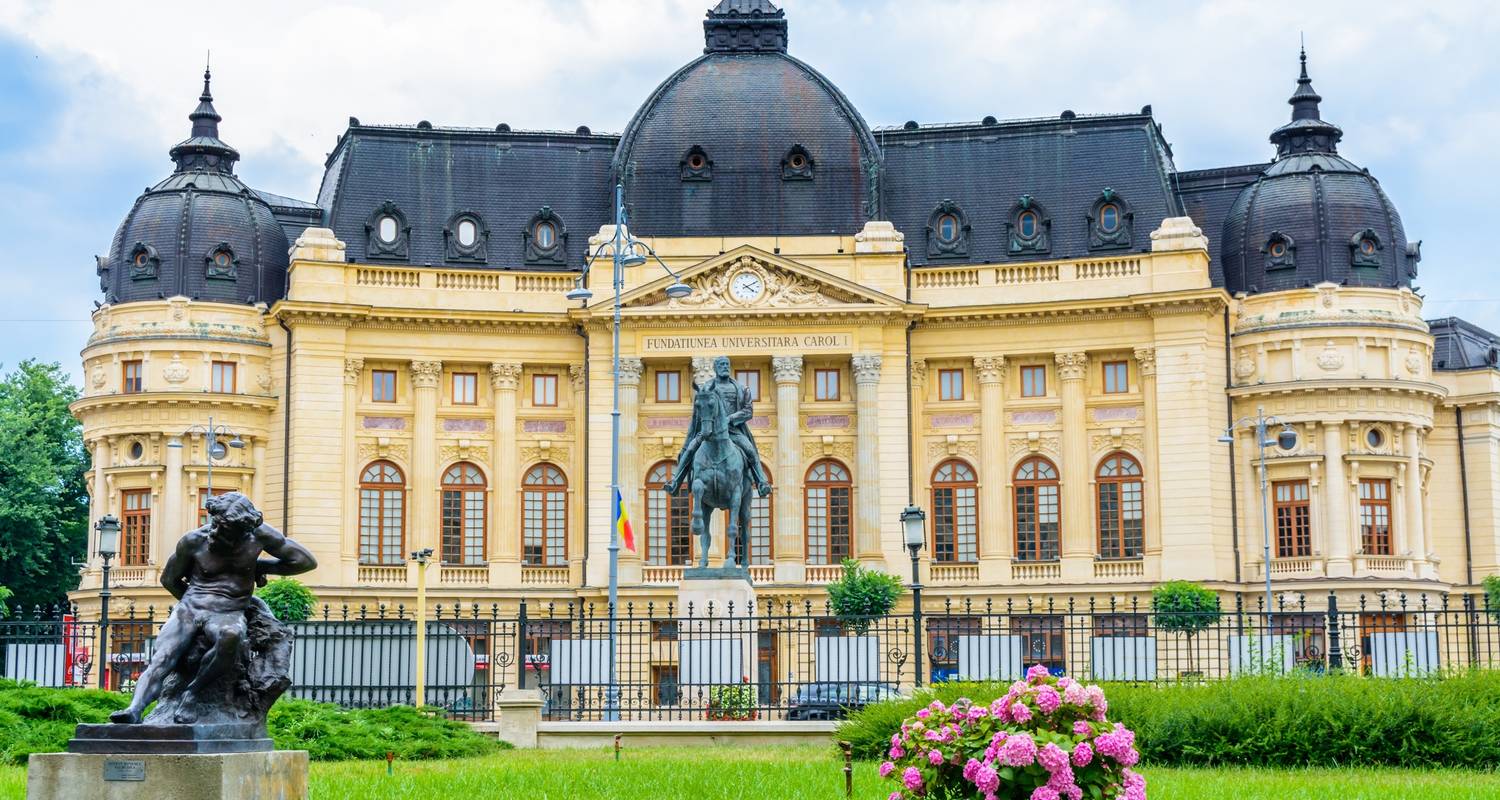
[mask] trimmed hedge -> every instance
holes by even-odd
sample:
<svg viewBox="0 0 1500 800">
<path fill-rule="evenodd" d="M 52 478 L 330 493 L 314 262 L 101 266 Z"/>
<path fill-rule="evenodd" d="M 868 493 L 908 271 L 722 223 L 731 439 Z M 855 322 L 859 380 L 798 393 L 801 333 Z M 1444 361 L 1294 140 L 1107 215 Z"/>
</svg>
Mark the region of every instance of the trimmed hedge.
<svg viewBox="0 0 1500 800">
<path fill-rule="evenodd" d="M 1439 679 L 1370 679 L 1350 675 L 1270 677 L 1251 677 L 1195 684 L 1162 686 L 1107 684 L 1110 717 L 1135 731 L 1145 763 L 1164 766 L 1241 765 L 1267 767 L 1348 766 L 1454 767 L 1492 769 L 1500 760 L 1500 672 L 1475 672 Z M 949 702 L 962 696 L 986 703 L 1004 693 L 1007 684 L 954 682 L 926 690 L 913 699 L 880 703 L 854 714 L 839 727 L 837 738 L 853 742 L 858 757 L 881 758 L 900 722 L 934 697 Z"/>
<path fill-rule="evenodd" d="M 403 706 L 380 709 L 346 710 L 331 704 L 284 698 L 272 706 L 267 725 L 278 749 L 307 749 L 312 760 L 385 759 L 387 751 L 404 760 L 447 759 L 489 754 L 510 746 L 477 732 L 466 724 L 441 717 L 439 708 L 430 713 Z M 107 723 L 109 713 L 128 705 L 128 697 L 121 693 L 84 689 L 52 689 L 0 679 L 0 764 L 24 764 L 30 753 L 62 751 L 78 723 Z"/>
</svg>

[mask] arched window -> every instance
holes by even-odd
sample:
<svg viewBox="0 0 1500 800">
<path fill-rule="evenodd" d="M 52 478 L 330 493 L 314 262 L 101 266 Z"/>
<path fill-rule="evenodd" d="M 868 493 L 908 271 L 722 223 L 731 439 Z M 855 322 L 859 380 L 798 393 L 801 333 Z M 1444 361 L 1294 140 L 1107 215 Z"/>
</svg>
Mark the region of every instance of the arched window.
<svg viewBox="0 0 1500 800">
<path fill-rule="evenodd" d="M 475 465 L 467 462 L 460 462 L 451 466 L 442 476 L 441 515 L 441 555 L 443 564 L 466 565 L 481 565 L 485 563 L 485 546 L 487 521 L 486 482 L 484 475 Z"/>
<path fill-rule="evenodd" d="M 1008 252 L 1013 255 L 1046 253 L 1050 251 L 1050 233 L 1051 221 L 1045 209 L 1029 194 L 1022 194 L 1012 207 L 1007 225 Z"/>
<path fill-rule="evenodd" d="M 360 563 L 374 565 L 403 565 L 405 504 L 405 487 L 403 474 L 397 466 L 387 461 L 376 461 L 366 467 L 360 479 Z"/>
<path fill-rule="evenodd" d="M 736 554 L 737 564 L 768 565 L 772 563 L 773 549 L 773 510 L 770 496 L 760 497 L 752 494 L 748 535 L 747 540 L 750 547 L 750 557 L 747 561 L 742 547 Z M 773 472 L 763 462 L 762 471 L 769 479 Z"/>
<path fill-rule="evenodd" d="M 852 481 L 846 468 L 837 461 L 826 459 L 815 462 L 806 474 L 804 516 L 806 528 L 806 551 L 809 564 L 835 565 L 852 556 L 852 520 L 851 515 Z"/>
<path fill-rule="evenodd" d="M 1099 557 L 1106 559 L 1131 559 L 1141 557 L 1143 549 L 1144 510 L 1142 472 L 1139 462 L 1124 453 L 1115 453 L 1106 457 L 1099 465 L 1096 476 L 1096 497 Z"/>
<path fill-rule="evenodd" d="M 471 211 L 460 211 L 449 218 L 444 228 L 445 256 L 448 261 L 478 263 L 484 263 L 487 258 L 487 242 L 490 232 L 478 214 Z"/>
<path fill-rule="evenodd" d="M 408 259 L 411 227 L 404 213 L 392 201 L 385 201 L 372 212 L 365 222 L 366 246 L 366 257 L 393 260 L 404 260 Z"/>
<path fill-rule="evenodd" d="M 568 233 L 565 225 L 559 216 L 548 206 L 542 206 L 528 222 L 523 232 L 525 243 L 523 258 L 527 265 L 536 266 L 563 266 L 566 262 L 566 248 Z"/>
<path fill-rule="evenodd" d="M 1088 216 L 1089 244 L 1090 249 L 1106 249 L 1128 247 L 1132 244 L 1133 211 L 1128 203 L 1110 188 L 1105 187 L 1092 206 Z"/>
<path fill-rule="evenodd" d="M 1016 559 L 1022 561 L 1055 561 L 1059 555 L 1060 524 L 1059 487 L 1057 470 L 1051 462 L 1042 457 L 1032 457 L 1022 462 L 1016 469 L 1014 477 L 1014 519 L 1016 535 Z"/>
<path fill-rule="evenodd" d="M 567 566 L 567 480 L 558 468 L 548 462 L 534 465 L 522 479 L 522 510 L 523 566 Z"/>
<path fill-rule="evenodd" d="M 935 563 L 977 563 L 977 479 L 971 466 L 956 458 L 940 463 L 933 474 L 931 491 L 932 495 L 933 524 L 932 558 Z"/>
<path fill-rule="evenodd" d="M 936 206 L 930 215 L 926 229 L 928 259 L 934 259 L 964 257 L 968 255 L 970 225 L 961 207 L 952 199 L 945 199 Z"/>
<path fill-rule="evenodd" d="M 660 566 L 679 566 L 691 564 L 692 556 L 691 516 L 692 510 L 692 496 L 685 491 L 677 495 L 668 495 L 663 488 L 672 475 L 676 462 L 668 460 L 655 463 L 648 472 L 645 484 L 646 501 L 645 506 L 645 564 Z"/>
</svg>

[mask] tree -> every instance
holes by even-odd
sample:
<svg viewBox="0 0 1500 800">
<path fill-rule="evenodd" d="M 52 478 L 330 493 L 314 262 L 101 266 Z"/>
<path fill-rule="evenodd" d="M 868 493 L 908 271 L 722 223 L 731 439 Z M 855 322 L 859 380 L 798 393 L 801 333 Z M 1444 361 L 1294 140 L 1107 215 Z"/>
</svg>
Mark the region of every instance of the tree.
<svg viewBox="0 0 1500 800">
<path fill-rule="evenodd" d="M 903 589 L 901 581 L 894 576 L 866 568 L 854 559 L 847 559 L 842 562 L 843 572 L 839 579 L 828 584 L 826 588 L 833 611 L 843 625 L 858 635 L 865 635 L 875 618 L 887 615 L 894 607 Z"/>
<path fill-rule="evenodd" d="M 1184 634 L 1188 640 L 1189 669 L 1195 671 L 1192 641 L 1193 636 L 1217 623 L 1222 616 L 1217 596 L 1212 590 L 1190 581 L 1170 581 L 1157 586 L 1152 593 L 1152 604 L 1155 625 L 1158 629 Z"/>
<path fill-rule="evenodd" d="M 275 617 L 282 622 L 301 622 L 307 620 L 311 613 L 316 600 L 312 592 L 296 579 L 287 577 L 269 581 L 267 585 L 257 590 L 256 595 L 265 601 Z"/>
<path fill-rule="evenodd" d="M 58 364 L 24 360 L 0 381 L 0 583 L 12 590 L 15 604 L 24 607 L 66 602 L 66 593 L 77 586 L 79 576 L 74 562 L 85 555 L 87 543 L 88 499 L 84 477 L 88 464 L 81 437 L 81 426 L 67 408 L 79 395 Z"/>
</svg>

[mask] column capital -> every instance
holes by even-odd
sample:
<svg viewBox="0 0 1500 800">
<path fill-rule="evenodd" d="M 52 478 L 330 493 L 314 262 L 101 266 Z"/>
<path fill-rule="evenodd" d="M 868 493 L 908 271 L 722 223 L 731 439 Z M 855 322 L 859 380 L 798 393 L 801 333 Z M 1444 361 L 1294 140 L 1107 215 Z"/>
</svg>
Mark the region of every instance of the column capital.
<svg viewBox="0 0 1500 800">
<path fill-rule="evenodd" d="M 587 381 L 587 366 L 583 364 L 570 364 L 568 368 L 569 372 L 570 382 L 575 390 L 581 389 Z"/>
<path fill-rule="evenodd" d="M 910 364 L 912 386 L 919 387 L 925 386 L 928 378 L 928 366 L 926 360 L 921 358 L 912 358 Z"/>
<path fill-rule="evenodd" d="M 442 369 L 442 362 L 435 360 L 413 360 L 410 364 L 414 388 L 436 388 Z"/>
<path fill-rule="evenodd" d="M 618 380 L 621 386 L 639 386 L 644 370 L 644 365 L 642 359 L 637 357 L 620 357 L 619 362 L 619 373 Z"/>
<path fill-rule="evenodd" d="M 1088 361 L 1087 353 L 1081 352 L 1057 352 L 1055 356 L 1059 377 L 1063 382 L 1081 380 L 1085 377 Z"/>
<path fill-rule="evenodd" d="M 700 386 L 713 380 L 714 376 L 714 357 L 704 356 L 696 356 L 691 359 L 692 382 L 696 386 Z"/>
<path fill-rule="evenodd" d="M 882 358 L 879 354 L 858 354 L 851 357 L 851 362 L 856 384 L 872 384 L 878 382 L 881 370 Z"/>
<path fill-rule="evenodd" d="M 1141 376 L 1154 376 L 1156 373 L 1156 356 L 1155 349 L 1150 347 L 1143 347 L 1134 349 L 1134 353 L 1139 369 Z"/>
<path fill-rule="evenodd" d="M 776 384 L 799 384 L 802 379 L 804 366 L 802 356 L 774 356 L 771 362 L 773 377 Z"/>
<path fill-rule="evenodd" d="M 490 364 L 490 371 L 492 388 L 499 390 L 508 390 L 513 391 L 518 388 L 523 369 L 522 362 L 497 361 Z"/>
<path fill-rule="evenodd" d="M 360 358 L 346 358 L 344 364 L 344 381 L 346 385 L 357 385 L 364 368 L 364 359 Z"/>
<path fill-rule="evenodd" d="M 1003 381 L 1007 370 L 1007 362 L 1003 356 L 977 356 L 973 360 L 979 384 L 997 384 Z"/>
</svg>

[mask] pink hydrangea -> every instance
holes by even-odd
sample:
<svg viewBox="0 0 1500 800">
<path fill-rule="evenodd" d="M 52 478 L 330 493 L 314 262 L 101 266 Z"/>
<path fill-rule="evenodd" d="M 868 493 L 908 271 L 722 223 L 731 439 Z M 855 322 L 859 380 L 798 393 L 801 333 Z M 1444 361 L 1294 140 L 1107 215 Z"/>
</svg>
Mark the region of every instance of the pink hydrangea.
<svg viewBox="0 0 1500 800">
<path fill-rule="evenodd" d="M 902 800 L 902 793 L 898 790 L 893 792 L 888 796 L 887 800 Z"/>
<path fill-rule="evenodd" d="M 1124 791 L 1121 796 L 1123 800 L 1146 800 L 1146 781 L 1144 777 L 1126 768 L 1122 773 Z"/>
<path fill-rule="evenodd" d="M 1049 786 L 1043 785 L 1035 788 L 1030 796 L 1030 800 L 1060 800 L 1060 795 L 1057 790 Z"/>
<path fill-rule="evenodd" d="M 943 763 L 945 759 L 943 753 L 937 749 L 932 749 L 928 755 L 928 760 L 930 764 L 935 766 Z"/>
<path fill-rule="evenodd" d="M 1062 699 L 1067 704 L 1078 706 L 1083 706 L 1088 705 L 1090 698 L 1086 688 L 1080 684 L 1073 682 L 1063 688 Z"/>
<path fill-rule="evenodd" d="M 1059 708 L 1062 702 L 1062 699 L 1058 692 L 1050 686 L 1043 686 L 1036 692 L 1035 700 L 1039 709 L 1045 714 L 1051 714 Z"/>
<path fill-rule="evenodd" d="M 1094 748 L 1099 754 L 1110 757 L 1122 765 L 1127 767 L 1132 766 L 1139 761 L 1139 755 L 1134 748 L 1134 733 L 1117 722 L 1113 730 L 1099 736 L 1095 739 Z"/>
<path fill-rule="evenodd" d="M 1092 762 L 1094 754 L 1092 746 L 1087 742 L 1080 742 L 1074 748 L 1071 757 L 1073 765 L 1080 767 L 1086 766 Z"/>
<path fill-rule="evenodd" d="M 993 767 L 987 764 L 981 764 L 975 772 L 973 781 L 977 789 L 991 796 L 999 788 L 999 774 Z"/>
<path fill-rule="evenodd" d="M 1050 672 L 1048 668 L 1041 664 L 1036 664 L 1027 670 L 1026 675 L 1027 682 L 1035 683 L 1044 679 L 1050 676 Z"/>
<path fill-rule="evenodd" d="M 885 778 L 889 777 L 895 769 L 895 764 L 890 761 L 884 761 L 879 767 L 879 773 L 880 777 Z"/>
<path fill-rule="evenodd" d="M 931 715 L 931 710 L 924 708 L 919 710 L 915 713 L 917 717 L 924 720 L 929 718 Z"/>
<path fill-rule="evenodd" d="M 998 753 L 998 761 L 1004 765 L 1013 766 L 1026 766 L 1034 763 L 1037 753 L 1037 748 L 1033 739 L 1028 734 L 1019 733 L 1008 737 Z"/>
<path fill-rule="evenodd" d="M 1049 742 L 1039 749 L 1035 760 L 1052 774 L 1069 768 L 1069 758 L 1068 753 L 1054 743 Z"/>
<path fill-rule="evenodd" d="M 970 758 L 963 768 L 962 775 L 965 780 L 974 781 L 977 770 L 984 765 L 979 759 Z"/>
<path fill-rule="evenodd" d="M 1010 707 L 1010 717 L 1017 723 L 1024 724 L 1030 721 L 1033 715 L 1029 707 L 1023 703 L 1017 702 Z"/>
<path fill-rule="evenodd" d="M 899 759 L 905 757 L 905 750 L 899 744 L 890 748 L 888 752 L 888 757 L 892 759 Z"/>
<path fill-rule="evenodd" d="M 1091 731 L 1090 725 L 1085 720 L 1079 720 L 1074 722 L 1072 730 L 1075 735 L 1080 736 L 1088 736 Z"/>
<path fill-rule="evenodd" d="M 922 788 L 923 782 L 920 770 L 916 767 L 907 767 L 902 774 L 903 785 L 908 789 L 914 791 Z"/>
</svg>

